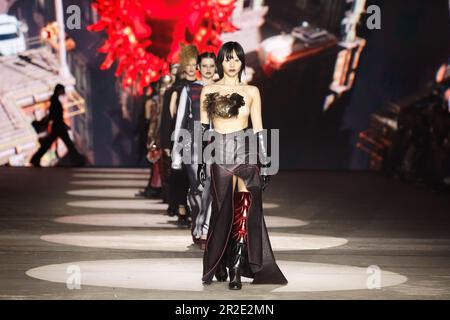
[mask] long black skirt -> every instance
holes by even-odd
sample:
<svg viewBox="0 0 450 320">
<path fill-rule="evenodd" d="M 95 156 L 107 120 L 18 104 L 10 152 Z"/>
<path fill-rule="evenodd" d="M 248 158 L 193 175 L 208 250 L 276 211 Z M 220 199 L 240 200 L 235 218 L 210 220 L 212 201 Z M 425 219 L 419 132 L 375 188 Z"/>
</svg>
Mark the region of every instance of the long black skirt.
<svg viewBox="0 0 450 320">
<path fill-rule="evenodd" d="M 227 264 L 232 258 L 227 256 L 228 243 L 231 239 L 231 234 L 233 219 L 234 198 L 233 193 L 233 175 L 242 179 L 251 194 L 251 198 L 247 223 L 247 255 L 244 259 L 244 264 L 242 268 L 242 276 L 254 279 L 253 284 L 284 284 L 288 283 L 275 261 L 263 215 L 262 202 L 262 179 L 260 175 L 260 165 L 249 161 L 255 157 L 254 150 L 249 147 L 249 139 L 239 139 L 244 130 L 229 134 L 223 134 L 215 133 L 215 159 L 224 159 L 230 156 L 235 158 L 235 163 L 231 164 L 219 163 L 225 161 L 218 161 L 211 164 L 211 179 L 212 209 L 206 245 L 203 260 L 203 282 L 211 282 L 219 262 L 224 259 Z"/>
</svg>

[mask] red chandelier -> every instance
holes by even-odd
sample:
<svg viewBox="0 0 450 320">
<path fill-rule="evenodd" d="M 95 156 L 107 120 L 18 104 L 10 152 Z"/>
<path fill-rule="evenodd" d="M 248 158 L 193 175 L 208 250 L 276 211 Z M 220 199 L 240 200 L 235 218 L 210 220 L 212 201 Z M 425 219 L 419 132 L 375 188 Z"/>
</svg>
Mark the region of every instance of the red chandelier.
<svg viewBox="0 0 450 320">
<path fill-rule="evenodd" d="M 88 26 L 88 30 L 97 32 L 106 31 L 107 38 L 98 51 L 107 54 L 100 68 L 104 70 L 109 68 L 117 61 L 116 77 L 122 77 L 122 87 L 130 87 L 136 85 L 138 95 L 142 94 L 145 88 L 152 82 L 158 80 L 160 76 L 169 73 L 169 64 L 177 61 L 180 46 L 184 44 L 195 44 L 200 52 L 211 51 L 216 53 L 221 44 L 220 36 L 222 32 L 231 32 L 237 29 L 230 21 L 235 4 L 235 0 L 95 0 L 92 5 L 99 15 L 98 23 Z"/>
</svg>

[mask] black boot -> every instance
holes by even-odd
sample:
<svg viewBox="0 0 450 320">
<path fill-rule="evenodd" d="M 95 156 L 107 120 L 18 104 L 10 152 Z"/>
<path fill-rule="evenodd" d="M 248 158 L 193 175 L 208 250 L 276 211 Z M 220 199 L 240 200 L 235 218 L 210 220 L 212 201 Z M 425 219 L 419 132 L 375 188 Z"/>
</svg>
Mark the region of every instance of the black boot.
<svg viewBox="0 0 450 320">
<path fill-rule="evenodd" d="M 178 211 L 176 207 L 175 209 L 174 207 L 169 205 L 168 209 L 167 210 L 167 215 L 171 217 L 173 217 L 177 215 L 178 215 Z"/>
<path fill-rule="evenodd" d="M 182 207 L 178 209 L 178 219 L 177 223 L 178 227 L 183 228 L 190 228 L 191 226 L 191 221 L 189 208 L 186 206 L 180 206 Z"/>
<path fill-rule="evenodd" d="M 230 269 L 230 278 L 229 289 L 232 290 L 240 290 L 242 287 L 240 270 L 238 267 L 234 267 Z"/>
<path fill-rule="evenodd" d="M 30 160 L 30 164 L 34 167 L 39 167 L 39 168 L 41 167 L 40 162 L 40 157 L 36 154 L 38 153 L 34 154 L 32 158 Z"/>
<path fill-rule="evenodd" d="M 229 270 L 230 280 L 229 285 L 229 289 L 234 290 L 239 290 L 242 288 L 241 277 L 241 268 L 243 256 L 242 254 L 243 250 L 243 243 L 236 243 L 235 246 L 234 250 L 236 250 L 233 263 Z"/>
<path fill-rule="evenodd" d="M 241 275 L 243 263 L 246 259 L 247 227 L 247 219 L 249 211 L 251 195 L 250 192 L 236 192 L 234 196 L 234 209 L 232 234 L 232 242 L 231 263 L 229 273 L 230 278 L 229 289 L 234 290 L 239 290 L 242 288 Z"/>
<path fill-rule="evenodd" d="M 160 197 L 161 193 L 161 188 L 146 187 L 144 190 L 140 190 L 139 192 L 134 195 L 137 197 L 143 197 L 151 199 Z"/>
</svg>

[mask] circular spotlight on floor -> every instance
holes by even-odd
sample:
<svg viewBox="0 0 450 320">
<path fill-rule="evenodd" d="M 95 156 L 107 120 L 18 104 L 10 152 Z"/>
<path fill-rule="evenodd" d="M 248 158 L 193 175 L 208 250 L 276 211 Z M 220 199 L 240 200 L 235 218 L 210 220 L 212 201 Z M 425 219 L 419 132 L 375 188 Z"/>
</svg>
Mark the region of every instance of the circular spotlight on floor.
<svg viewBox="0 0 450 320">
<path fill-rule="evenodd" d="M 304 226 L 309 224 L 309 222 L 298 219 L 292 218 L 282 217 L 276 216 L 264 215 L 265 223 L 266 221 L 266 226 L 269 228 L 292 227 L 297 227 Z"/>
<path fill-rule="evenodd" d="M 106 189 L 100 188 L 98 189 L 88 189 L 70 190 L 65 193 L 75 196 L 90 197 L 114 198 L 130 198 L 135 199 L 136 197 L 135 195 L 141 190 L 137 188 L 112 188 Z"/>
<path fill-rule="evenodd" d="M 160 258 L 158 259 L 102 260 L 90 261 L 75 261 L 70 263 L 47 265 L 31 269 L 26 272 L 28 276 L 42 280 L 61 283 L 66 287 L 70 276 L 75 272 L 79 273 L 80 287 L 85 285 L 118 288 L 176 291 L 205 291 L 205 296 L 209 296 L 212 289 L 216 292 L 222 292 L 226 296 L 236 294 L 228 289 L 228 282 L 218 283 L 214 281 L 210 286 L 203 286 L 201 281 L 202 267 L 202 259 L 192 258 Z M 372 288 L 370 278 L 366 268 L 342 265 L 287 261 L 279 260 L 278 264 L 289 282 L 286 286 L 272 285 L 251 285 L 251 279 L 242 278 L 243 286 L 246 294 L 262 294 L 290 292 L 313 292 L 359 290 L 366 290 Z M 398 285 L 407 281 L 405 276 L 388 271 L 378 270 L 379 281 L 373 283 L 381 288 Z"/>
<path fill-rule="evenodd" d="M 69 182 L 74 185 L 100 186 L 105 187 L 146 187 L 148 183 L 148 181 L 144 180 L 78 180 L 74 181 Z"/>
<path fill-rule="evenodd" d="M 98 231 L 71 233 L 53 234 L 40 236 L 42 240 L 55 243 L 78 246 L 115 249 L 167 251 L 174 252 L 185 252 L 190 250 L 192 242 L 192 238 L 187 230 L 173 230 L 169 233 L 158 230 L 137 230 L 129 231 L 125 230 L 117 231 Z"/>
<path fill-rule="evenodd" d="M 263 202 L 263 209 L 272 209 L 280 207 L 278 204 L 274 203 L 267 202 Z"/>
<path fill-rule="evenodd" d="M 374 289 L 385 287 L 398 285 L 407 281 L 407 277 L 397 273 L 382 270 L 377 266 L 358 267 L 346 265 L 298 262 L 290 261 L 282 261 L 280 266 L 289 282 L 289 285 L 277 288 L 271 292 L 293 292 L 330 291 Z"/>
<path fill-rule="evenodd" d="M 159 230 L 140 230 L 92 231 L 42 235 L 41 239 L 45 241 L 62 244 L 86 247 L 117 249 L 165 251 L 183 252 L 191 250 L 192 238 L 186 229 L 169 231 Z M 280 251 L 315 250 L 339 246 L 347 243 L 347 239 L 331 237 L 311 235 L 278 233 L 269 233 L 273 251 Z"/>
<path fill-rule="evenodd" d="M 86 167 L 84 168 L 73 168 L 72 171 L 77 172 L 92 172 L 99 173 L 103 172 L 116 173 L 147 173 L 151 172 L 149 168 L 111 168 L 91 167 Z"/>
<path fill-rule="evenodd" d="M 132 188 L 100 188 L 96 189 L 88 189 L 70 190 L 65 193 L 76 196 L 91 197 L 114 198 L 128 198 L 137 199 L 136 194 L 142 189 Z M 269 203 L 263 202 L 263 209 L 270 209 L 277 208 L 280 206 L 275 203 Z"/>
<path fill-rule="evenodd" d="M 130 173 L 74 173 L 71 177 L 78 178 L 82 178 L 103 179 L 143 179 L 148 181 L 150 177 L 148 173 L 147 174 L 141 173 L 134 173 L 136 174 Z"/>
<path fill-rule="evenodd" d="M 349 241 L 344 238 L 333 237 L 316 235 L 304 234 L 291 234 L 275 233 L 271 233 L 270 240 L 271 240 L 272 248 L 277 251 L 283 251 L 306 250 L 316 250 L 340 246 L 345 244 Z"/>
<path fill-rule="evenodd" d="M 122 200 L 113 199 L 109 200 L 98 200 L 80 201 L 68 202 L 67 205 L 74 207 L 92 208 L 111 209 L 116 209 L 139 210 L 167 210 L 168 206 L 167 204 L 161 202 L 161 200 L 144 199 L 128 200 Z"/>
<path fill-rule="evenodd" d="M 123 227 L 140 227 L 147 228 L 151 227 L 160 228 L 177 228 L 176 221 L 177 223 L 177 217 L 169 217 L 164 215 L 156 214 L 134 213 L 136 214 L 126 213 L 122 214 L 118 213 L 112 213 L 110 214 L 99 214 L 81 215 L 65 216 L 55 219 L 54 221 L 59 223 L 76 224 L 85 225 L 100 226 Z"/>
<path fill-rule="evenodd" d="M 175 223 L 178 217 L 170 217 L 158 214 L 132 213 L 108 213 L 106 214 L 100 214 L 78 215 L 66 216 L 60 217 L 54 220 L 55 222 L 73 224 L 87 225 L 121 227 L 141 227 L 176 228 Z M 269 216 L 265 216 L 266 223 L 268 228 L 275 227 L 296 227 L 305 225 L 308 223 L 301 220 L 281 217 Z"/>
</svg>

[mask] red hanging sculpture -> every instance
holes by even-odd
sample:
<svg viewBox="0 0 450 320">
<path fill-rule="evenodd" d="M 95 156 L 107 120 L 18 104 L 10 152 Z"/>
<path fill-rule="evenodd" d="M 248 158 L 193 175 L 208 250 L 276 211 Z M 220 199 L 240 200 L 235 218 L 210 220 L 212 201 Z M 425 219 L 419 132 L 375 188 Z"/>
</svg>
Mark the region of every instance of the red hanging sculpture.
<svg viewBox="0 0 450 320">
<path fill-rule="evenodd" d="M 98 23 L 88 26 L 88 30 L 96 32 L 105 31 L 108 37 L 98 51 L 107 54 L 100 68 L 108 69 L 117 61 L 116 77 L 122 77 L 122 87 L 136 86 L 138 94 L 142 94 L 145 87 L 169 72 L 169 64 L 177 61 L 180 44 L 195 44 L 200 52 L 213 50 L 216 54 L 221 44 L 220 36 L 222 32 L 231 32 L 237 29 L 230 21 L 235 4 L 235 0 L 96 0 L 92 5 L 99 15 Z"/>
</svg>

